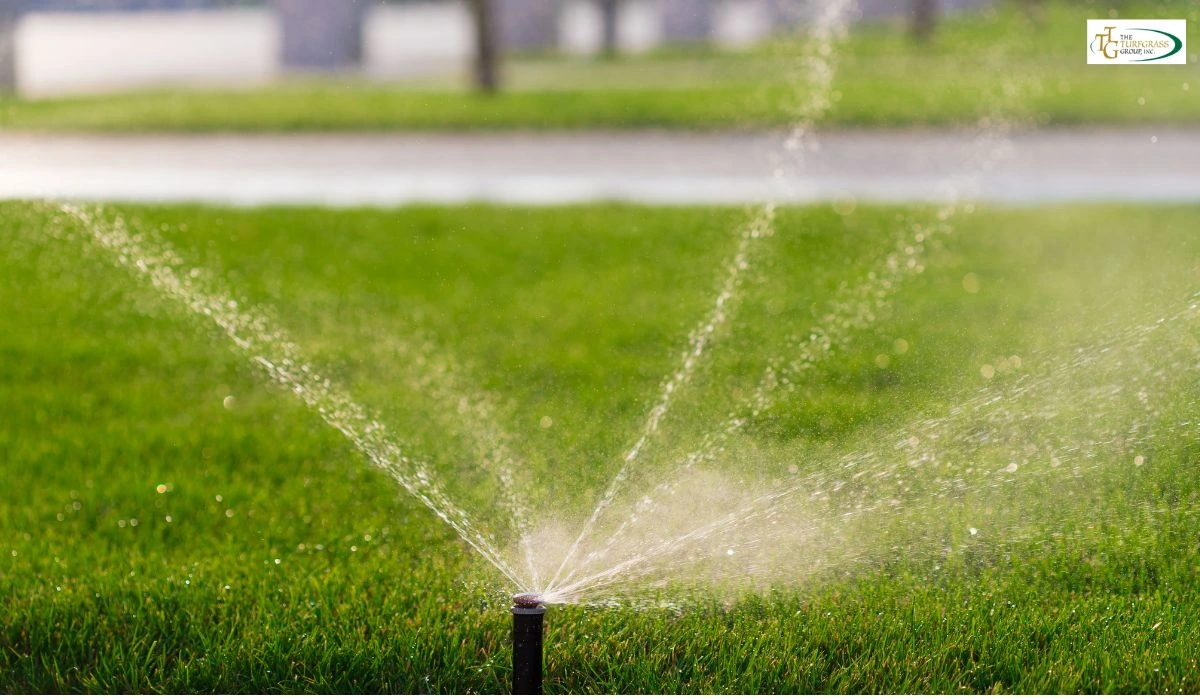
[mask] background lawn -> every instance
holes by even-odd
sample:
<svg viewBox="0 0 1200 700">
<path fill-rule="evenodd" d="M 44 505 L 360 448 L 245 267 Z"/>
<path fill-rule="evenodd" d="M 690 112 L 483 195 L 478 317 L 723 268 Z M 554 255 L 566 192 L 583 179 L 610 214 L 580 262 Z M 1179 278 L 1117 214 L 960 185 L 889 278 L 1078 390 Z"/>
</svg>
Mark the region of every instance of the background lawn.
<svg viewBox="0 0 1200 700">
<path fill-rule="evenodd" d="M 0 101 L 0 130 L 156 131 L 295 131 L 408 129 L 763 128 L 789 124 L 793 104 L 806 90 L 805 44 L 783 39 L 741 54 L 679 49 L 612 61 L 544 56 L 515 57 L 507 66 L 507 89 L 497 97 L 482 97 L 463 86 L 459 77 L 386 86 L 353 79 L 289 83 L 249 90 L 165 91 L 90 97 Z M 839 47 L 831 108 L 822 118 L 825 126 L 971 125 L 998 115 L 1027 125 L 1122 124 L 1194 124 L 1200 111 L 1200 86 L 1194 53 L 1186 66 L 1086 66 L 1083 30 L 1088 17 L 1188 18 L 1191 50 L 1200 45 L 1200 9 L 1187 0 L 1112 2 L 1055 0 L 1047 3 L 1003 3 L 995 13 L 948 16 L 928 45 L 914 45 L 902 23 L 862 25 Z"/>
<path fill-rule="evenodd" d="M 879 545 L 788 586 L 741 598 L 702 593 L 681 610 L 555 609 L 548 615 L 547 690 L 581 692 L 1200 692 L 1200 452 L 1195 432 L 1196 318 L 1173 322 L 1126 355 L 1125 331 L 1184 307 L 1200 285 L 1199 207 L 1085 207 L 975 211 L 953 221 L 955 233 L 924 239 L 923 271 L 904 275 L 886 307 L 847 336 L 777 411 L 750 424 L 751 441 L 765 450 L 815 455 L 802 468 L 827 469 L 820 456 L 873 446 L 880 432 L 936 415 L 1023 374 L 1049 376 L 1060 418 L 1042 418 L 1055 434 L 1093 429 L 1083 414 L 1128 438 L 1132 425 L 1150 438 L 1106 443 L 1035 479 L 1019 476 L 999 492 L 969 491 L 961 508 L 908 501 L 855 533 Z M 503 692 L 508 682 L 508 610 L 487 569 L 446 528 L 290 396 L 269 387 L 214 329 L 183 316 L 81 240 L 82 227 L 47 205 L 0 203 L 0 544 L 0 689 L 11 692 Z M 310 357 L 374 410 L 452 483 L 470 484 L 470 435 L 458 430 L 421 379 L 427 366 L 452 357 L 464 382 L 489 394 L 540 495 L 564 513 L 581 512 L 612 473 L 691 329 L 712 301 L 744 213 L 738 209 L 597 206 L 539 209 L 476 207 L 361 210 L 114 207 L 99 216 L 173 243 L 183 256 L 251 304 L 267 306 Z M 729 332 L 721 334 L 664 430 L 663 456 L 680 449 L 756 379 L 762 363 L 808 333 L 830 300 L 896 250 L 903 265 L 907 236 L 936 230 L 926 208 L 782 209 L 775 236 L 762 242 Z M 1084 391 L 1145 374 L 1152 409 L 1100 413 Z M 1106 347 L 1128 364 L 1080 382 L 1057 363 Z M 949 523 L 962 539 L 967 521 L 980 527 L 976 543 L 947 550 L 935 525 Z M 463 486 L 454 496 L 485 516 L 495 512 L 484 489 Z M 965 460 L 993 458 L 982 448 L 953 453 Z M 985 379 L 983 365 L 1008 368 Z"/>
</svg>

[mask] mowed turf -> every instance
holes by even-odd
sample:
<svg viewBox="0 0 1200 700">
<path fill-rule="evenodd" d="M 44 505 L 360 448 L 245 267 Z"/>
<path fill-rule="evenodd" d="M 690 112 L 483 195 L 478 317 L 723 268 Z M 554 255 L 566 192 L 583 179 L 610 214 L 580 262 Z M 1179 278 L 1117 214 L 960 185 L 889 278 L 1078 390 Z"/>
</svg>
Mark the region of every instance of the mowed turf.
<svg viewBox="0 0 1200 700">
<path fill-rule="evenodd" d="M 186 316 L 84 241 L 82 226 L 45 204 L 3 203 L 0 217 L 0 690 L 25 692 L 504 692 L 509 678 L 509 615 L 486 567 L 438 521 L 287 393 L 271 388 L 215 329 Z M 386 420 L 417 455 L 429 456 L 446 482 L 470 481 L 464 435 L 438 430 L 438 408 L 412 381 L 417 357 L 453 356 L 462 382 L 487 393 L 540 494 L 577 515 L 610 477 L 696 323 L 714 298 L 746 212 L 734 209 L 604 206 L 540 209 L 487 207 L 360 210 L 115 207 L 99 215 L 164 240 L 245 303 L 266 306 L 310 358 Z M 1200 692 L 1200 450 L 1178 425 L 1194 407 L 1195 373 L 1177 378 L 1176 412 L 1163 417 L 1148 465 L 1128 477 L 1101 480 L 1080 503 L 1031 496 L 1021 518 L 1055 536 L 992 544 L 978 556 L 879 559 L 767 594 L 739 597 L 697 595 L 679 610 L 556 609 L 547 614 L 547 690 L 558 692 Z M 877 318 L 806 377 L 806 386 L 752 432 L 764 444 L 850 446 L 873 429 L 936 415 L 989 383 L 979 368 L 999 356 L 1021 355 L 1028 366 L 1106 341 L 1112 331 L 1180 309 L 1200 285 L 1200 207 L 1080 207 L 962 212 Z M 804 335 L 836 290 L 864 278 L 906 232 L 934 221 L 924 208 L 783 209 L 775 234 L 758 248 L 728 332 L 719 335 L 668 437 L 683 440 L 690 422 L 725 414 L 725 403 L 797 334 Z M 485 493 L 465 487 L 455 496 L 485 519 L 496 514 Z"/>
<path fill-rule="evenodd" d="M 795 120 L 795 105 L 812 102 L 809 60 L 814 44 L 800 34 L 740 52 L 681 47 L 611 61 L 555 56 L 516 56 L 504 66 L 505 88 L 496 97 L 477 94 L 455 77 L 402 85 L 347 79 L 287 82 L 245 90 L 154 90 L 111 95 L 0 100 L 0 129 L 139 132 L 273 131 L 659 128 L 712 129 L 781 127 Z M 831 61 L 836 70 L 820 124 L 847 127 L 938 125 L 972 126 L 999 116 L 1026 126 L 1039 124 L 1192 125 L 1200 108 L 1200 82 L 1188 66 L 1087 66 L 1084 20 L 1099 17 L 1188 19 L 1192 47 L 1200 46 L 1196 31 L 1200 13 L 1190 0 L 1144 1 L 1055 0 L 1047 3 L 1004 2 L 996 10 L 947 15 L 929 44 L 914 44 L 903 21 L 856 25 L 845 40 L 837 42 Z"/>
</svg>

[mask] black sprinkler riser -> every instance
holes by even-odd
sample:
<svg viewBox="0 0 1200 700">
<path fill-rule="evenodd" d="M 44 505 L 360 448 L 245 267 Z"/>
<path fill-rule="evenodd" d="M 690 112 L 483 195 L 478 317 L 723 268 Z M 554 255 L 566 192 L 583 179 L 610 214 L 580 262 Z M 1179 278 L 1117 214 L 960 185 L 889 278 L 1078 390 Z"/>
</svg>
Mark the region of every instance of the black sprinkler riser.
<svg viewBox="0 0 1200 700">
<path fill-rule="evenodd" d="M 513 694 L 541 694 L 543 675 L 543 623 L 546 610 L 534 597 L 522 600 L 522 596 L 515 596 L 512 610 L 513 618 Z"/>
</svg>

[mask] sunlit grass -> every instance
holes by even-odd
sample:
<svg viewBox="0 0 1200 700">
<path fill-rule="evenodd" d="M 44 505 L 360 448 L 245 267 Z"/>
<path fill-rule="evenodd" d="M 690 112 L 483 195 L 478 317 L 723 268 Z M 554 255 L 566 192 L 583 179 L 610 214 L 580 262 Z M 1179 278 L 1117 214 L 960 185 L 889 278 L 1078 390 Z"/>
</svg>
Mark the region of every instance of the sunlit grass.
<svg viewBox="0 0 1200 700">
<path fill-rule="evenodd" d="M 11 691 L 292 691 L 502 692 L 508 679 L 507 609 L 478 585 L 488 573 L 439 523 L 286 394 L 269 389 L 209 328 L 182 317 L 86 247 L 42 235 L 75 226 L 40 205 L 0 204 L 0 449 L 0 689 Z M 582 503 L 603 484 L 716 285 L 740 210 L 589 206 L 555 209 L 474 207 L 385 210 L 116 208 L 139 231 L 156 232 L 251 303 L 267 305 L 305 350 L 453 480 L 460 468 L 447 435 L 426 431 L 428 403 L 400 379 L 410 370 L 399 344 L 418 337 L 455 356 L 471 381 L 497 397 L 499 417 L 537 482 Z M 1168 425 L 1188 415 L 1166 415 L 1149 467 L 1086 492 L 1086 503 L 1031 501 L 1021 517 L 1044 535 L 951 557 L 872 561 L 831 573 L 820 584 L 739 599 L 704 599 L 679 612 L 555 610 L 548 616 L 547 689 L 580 692 L 711 692 L 1200 691 L 1200 622 L 1194 582 L 1200 571 L 1200 453 Z M 935 415 L 987 383 L 978 368 L 995 357 L 1021 354 L 1030 365 L 1094 342 L 1107 323 L 1139 322 L 1178 305 L 1200 285 L 1197 208 L 1066 207 L 978 212 L 962 218 L 923 272 L 898 291 L 893 310 L 824 363 L 801 393 L 755 432 L 766 443 L 809 443 L 833 450 L 876 428 Z M 729 335 L 721 338 L 703 369 L 697 396 L 721 395 L 797 331 L 842 281 L 858 279 L 907 222 L 928 219 L 924 209 L 860 207 L 849 216 L 816 207 L 785 210 Z M 703 400 L 680 406 L 703 417 Z"/>
</svg>

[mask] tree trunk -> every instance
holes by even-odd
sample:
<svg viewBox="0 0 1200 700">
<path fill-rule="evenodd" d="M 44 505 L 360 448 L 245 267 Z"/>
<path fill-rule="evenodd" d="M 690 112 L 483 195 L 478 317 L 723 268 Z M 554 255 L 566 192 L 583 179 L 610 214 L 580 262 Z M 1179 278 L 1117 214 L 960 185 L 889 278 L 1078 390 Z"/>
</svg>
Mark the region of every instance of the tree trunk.
<svg viewBox="0 0 1200 700">
<path fill-rule="evenodd" d="M 911 28 L 913 38 L 918 42 L 923 43 L 929 40 L 935 28 L 937 19 L 937 0 L 912 0 L 911 13 L 912 24 Z"/>
<path fill-rule="evenodd" d="M 499 87 L 497 45 L 497 33 L 490 0 L 470 0 L 470 6 L 474 20 L 476 45 L 475 50 L 475 85 L 480 91 L 490 94 L 495 93 Z"/>
<path fill-rule="evenodd" d="M 620 0 L 599 0 L 602 17 L 603 36 L 602 40 L 603 54 L 608 57 L 613 57 L 617 54 L 618 46 L 618 28 L 619 6 Z"/>
<path fill-rule="evenodd" d="M 0 6 L 0 95 L 16 92 L 16 29 L 19 10 L 14 4 L 3 2 Z"/>
</svg>

